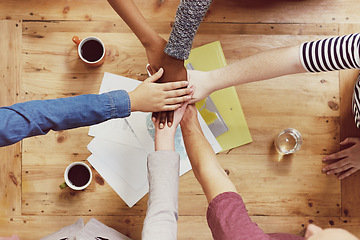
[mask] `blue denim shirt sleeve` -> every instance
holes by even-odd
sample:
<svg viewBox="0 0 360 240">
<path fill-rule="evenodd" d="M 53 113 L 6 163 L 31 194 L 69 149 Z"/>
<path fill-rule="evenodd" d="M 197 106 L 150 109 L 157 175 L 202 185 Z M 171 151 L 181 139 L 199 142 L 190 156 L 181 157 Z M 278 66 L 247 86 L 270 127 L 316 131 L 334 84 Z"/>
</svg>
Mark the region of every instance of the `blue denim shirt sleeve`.
<svg viewBox="0 0 360 240">
<path fill-rule="evenodd" d="M 47 100 L 38 100 L 15 104 L 11 106 L 0 108 L 0 146 L 10 145 L 23 139 L 24 138 L 39 135 L 43 135 L 52 130 L 56 131 L 69 129 L 97 124 L 113 118 L 121 118 L 129 116 L 131 112 L 130 98 L 127 92 L 123 90 L 118 90 L 102 94 L 89 94 L 72 97 Z"/>
</svg>

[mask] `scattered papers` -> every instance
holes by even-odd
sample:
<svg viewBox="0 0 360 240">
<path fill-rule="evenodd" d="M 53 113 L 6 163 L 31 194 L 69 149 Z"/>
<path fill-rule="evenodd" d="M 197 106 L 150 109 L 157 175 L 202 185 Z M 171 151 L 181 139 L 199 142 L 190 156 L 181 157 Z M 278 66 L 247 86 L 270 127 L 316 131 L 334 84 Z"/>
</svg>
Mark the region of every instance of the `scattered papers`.
<svg viewBox="0 0 360 240">
<path fill-rule="evenodd" d="M 89 162 L 124 201 L 130 207 L 137 203 L 149 190 L 147 178 L 147 155 L 154 151 L 154 143 L 153 139 L 155 130 L 151 120 L 151 113 L 133 112 L 130 116 L 124 119 L 113 119 L 97 125 L 91 126 L 89 131 L 89 135 L 95 137 L 88 146 L 88 150 L 93 154 L 88 159 Z M 109 73 L 105 73 L 103 79 L 100 90 L 101 93 L 122 89 L 129 92 L 134 90 L 141 82 L 136 80 L 116 75 Z M 178 128 L 175 135 L 175 149 L 180 155 L 180 176 L 192 169 L 191 165 L 187 156 L 182 137 L 180 127 Z M 198 112 L 199 121 L 205 136 L 216 153 L 221 152 L 221 147 Z"/>
</svg>

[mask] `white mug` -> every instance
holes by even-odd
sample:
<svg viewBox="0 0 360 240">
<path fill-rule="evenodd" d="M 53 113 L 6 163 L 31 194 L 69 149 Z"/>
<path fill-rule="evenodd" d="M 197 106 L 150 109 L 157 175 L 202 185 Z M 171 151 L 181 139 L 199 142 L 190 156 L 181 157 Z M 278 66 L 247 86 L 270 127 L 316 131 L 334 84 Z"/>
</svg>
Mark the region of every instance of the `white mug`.
<svg viewBox="0 0 360 240">
<path fill-rule="evenodd" d="M 65 182 L 59 186 L 62 189 L 69 187 L 74 190 L 82 190 L 88 187 L 91 182 L 92 178 L 92 172 L 89 166 L 86 164 L 82 162 L 74 162 L 69 165 L 66 169 L 64 175 Z"/>
<path fill-rule="evenodd" d="M 82 61 L 86 63 L 88 66 L 93 67 L 97 67 L 103 64 L 105 60 L 105 47 L 103 43 L 99 38 L 91 36 L 92 37 L 86 37 L 85 39 L 81 39 L 77 36 L 74 36 L 72 39 L 75 44 L 77 45 L 78 55 Z"/>
</svg>

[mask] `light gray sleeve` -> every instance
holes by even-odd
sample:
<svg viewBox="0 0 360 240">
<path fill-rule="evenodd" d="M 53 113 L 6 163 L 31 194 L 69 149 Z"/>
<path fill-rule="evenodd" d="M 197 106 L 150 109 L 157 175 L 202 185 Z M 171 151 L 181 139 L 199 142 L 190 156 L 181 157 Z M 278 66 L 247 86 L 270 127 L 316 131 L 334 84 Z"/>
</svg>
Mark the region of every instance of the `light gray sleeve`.
<svg viewBox="0 0 360 240">
<path fill-rule="evenodd" d="M 209 7 L 213 0 L 182 0 L 179 5 L 176 13 L 174 25 L 167 44 L 164 51 L 168 55 L 177 59 L 186 60 L 189 56 L 193 41 L 198 28 L 204 17 Z"/>
<path fill-rule="evenodd" d="M 177 238 L 178 203 L 179 176 L 180 162 L 180 158 L 178 153 L 174 151 L 157 151 L 148 155 L 147 163 L 148 167 L 149 194 L 148 207 L 142 231 L 142 240 L 172 240 Z"/>
</svg>

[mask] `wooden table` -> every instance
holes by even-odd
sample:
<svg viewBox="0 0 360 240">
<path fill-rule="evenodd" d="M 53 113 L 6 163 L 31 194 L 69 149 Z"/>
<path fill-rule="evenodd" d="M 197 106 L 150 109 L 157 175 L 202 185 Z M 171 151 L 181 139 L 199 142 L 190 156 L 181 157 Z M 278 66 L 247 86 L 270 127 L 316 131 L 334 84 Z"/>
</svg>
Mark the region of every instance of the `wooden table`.
<svg viewBox="0 0 360 240">
<path fill-rule="evenodd" d="M 253 139 L 251 144 L 219 154 L 218 158 L 244 199 L 251 217 L 266 232 L 284 232 L 299 234 L 307 224 L 313 222 L 323 227 L 344 227 L 360 237 L 360 211 L 358 207 L 360 199 L 359 173 L 341 182 L 333 176 L 326 176 L 320 172 L 323 166 L 321 160 L 325 155 L 338 151 L 340 139 L 357 132 L 349 127 L 352 122 L 349 101 L 353 84 L 358 72 L 351 70 L 339 72 L 293 75 L 236 87 Z M 0 106 L 6 106 L 18 102 L 36 99 L 49 99 L 98 92 L 104 71 L 142 80 L 146 78 L 145 66 L 147 62 L 143 47 L 132 33 L 105 1 L 92 0 L 68 2 L 64 0 L 40 2 L 32 0 L 28 1 L 0 1 L 0 30 L 2 34 L 0 59 Z M 130 209 L 95 170 L 93 182 L 85 191 L 59 190 L 58 185 L 63 182 L 63 172 L 67 165 L 75 161 L 85 161 L 90 154 L 85 148 L 92 138 L 87 135 L 88 127 L 65 131 L 51 132 L 45 136 L 33 137 L 11 146 L 0 149 L 1 166 L 0 181 L 0 236 L 16 233 L 23 239 L 38 239 L 76 221 L 80 216 L 87 222 L 92 216 L 134 239 L 140 239 L 142 224 L 146 211 L 147 196 Z M 268 49 L 296 44 L 330 36 L 360 31 L 359 2 L 354 0 L 276 1 L 253 1 L 215 0 L 197 34 L 193 47 L 220 40 L 228 63 Z M 207 203 L 201 188 L 191 171 L 180 178 L 178 239 L 212 239 L 205 218 Z M 157 1 L 135 0 L 140 9 L 158 33 L 167 38 L 171 28 L 178 1 Z M 82 37 L 93 35 L 102 39 L 107 49 L 106 61 L 103 66 L 93 69 L 87 67 L 77 58 L 76 47 L 70 39 L 75 35 Z M 297 128 L 304 138 L 302 149 L 294 155 L 280 159 L 273 146 L 273 139 L 281 130 L 290 127 Z"/>
</svg>

